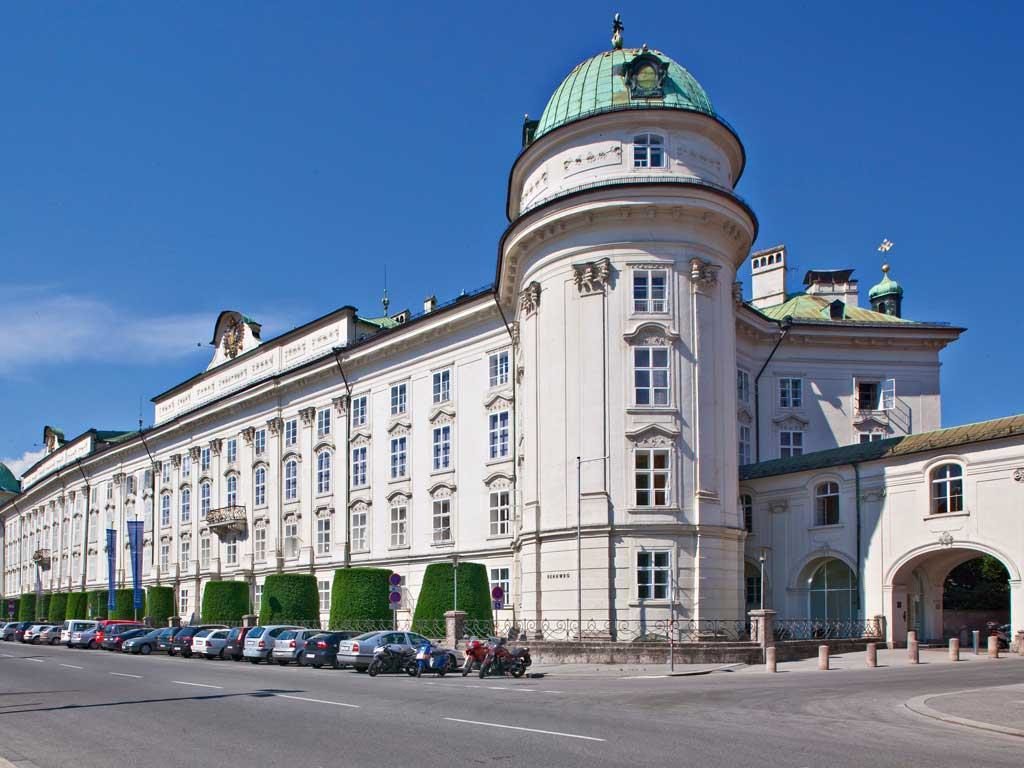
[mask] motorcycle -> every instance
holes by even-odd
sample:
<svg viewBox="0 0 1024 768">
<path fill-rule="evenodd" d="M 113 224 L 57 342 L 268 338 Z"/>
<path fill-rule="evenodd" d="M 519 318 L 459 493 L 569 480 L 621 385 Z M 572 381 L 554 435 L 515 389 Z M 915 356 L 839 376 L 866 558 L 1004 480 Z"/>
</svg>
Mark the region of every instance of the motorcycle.
<svg viewBox="0 0 1024 768">
<path fill-rule="evenodd" d="M 451 669 L 455 669 L 455 662 L 454 657 L 450 651 L 435 646 L 428 642 L 420 645 L 416 653 L 416 664 L 415 677 L 421 677 L 423 672 L 433 672 L 442 677 Z"/>
<path fill-rule="evenodd" d="M 515 678 L 523 677 L 527 667 L 531 662 L 528 649 L 516 649 L 512 651 L 506 646 L 504 640 L 499 640 L 489 646 L 487 654 L 480 668 L 479 676 L 482 680 L 489 674 L 502 675 L 509 674 Z"/>
<path fill-rule="evenodd" d="M 465 677 L 471 672 L 481 667 L 488 654 L 488 644 L 480 639 L 473 638 L 468 641 L 466 646 L 464 663 L 462 669 L 462 675 Z"/>
<path fill-rule="evenodd" d="M 413 652 L 400 646 L 389 644 L 375 648 L 374 657 L 367 669 L 367 673 L 371 678 L 380 673 L 399 673 L 403 671 L 413 676 L 416 672 Z"/>
</svg>

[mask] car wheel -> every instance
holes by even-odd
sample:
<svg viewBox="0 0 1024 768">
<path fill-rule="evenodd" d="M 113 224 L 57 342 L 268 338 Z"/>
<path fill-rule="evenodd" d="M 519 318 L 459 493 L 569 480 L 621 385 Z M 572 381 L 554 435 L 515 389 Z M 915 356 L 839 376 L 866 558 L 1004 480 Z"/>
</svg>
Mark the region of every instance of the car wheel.
<svg viewBox="0 0 1024 768">
<path fill-rule="evenodd" d="M 277 660 L 278 665 L 283 667 L 288 665 L 289 664 L 289 660 L 285 659 L 281 659 Z"/>
<path fill-rule="evenodd" d="M 224 660 L 224 652 L 222 648 L 218 653 L 217 656 L 218 660 Z"/>
<path fill-rule="evenodd" d="M 249 657 L 248 659 L 250 663 L 255 664 L 259 664 L 260 659 L 257 657 Z"/>
<path fill-rule="evenodd" d="M 152 650 L 151 645 L 145 644 L 140 646 L 137 652 L 143 655 L 149 655 Z"/>
<path fill-rule="evenodd" d="M 310 665 L 315 669 L 321 669 L 323 665 L 319 662 L 315 662 Z"/>
<path fill-rule="evenodd" d="M 368 667 L 364 666 L 357 666 L 353 668 L 359 673 L 363 673 L 367 672 Z"/>
<path fill-rule="evenodd" d="M 175 653 L 172 648 L 171 650 L 170 647 L 167 652 L 168 654 L 168 656 L 174 656 L 175 654 Z"/>
<path fill-rule="evenodd" d="M 94 650 L 98 648 L 98 644 L 95 640 L 91 640 L 88 645 L 88 648 Z"/>
</svg>

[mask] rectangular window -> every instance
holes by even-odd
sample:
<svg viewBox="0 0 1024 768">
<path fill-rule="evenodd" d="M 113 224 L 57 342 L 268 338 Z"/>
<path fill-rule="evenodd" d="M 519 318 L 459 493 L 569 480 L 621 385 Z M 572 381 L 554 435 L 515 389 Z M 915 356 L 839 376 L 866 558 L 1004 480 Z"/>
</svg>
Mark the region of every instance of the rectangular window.
<svg viewBox="0 0 1024 768">
<path fill-rule="evenodd" d="M 857 409 L 861 411 L 873 411 L 879 409 L 879 382 L 875 381 L 858 381 L 856 394 L 857 398 Z"/>
<path fill-rule="evenodd" d="M 134 475 L 128 475 L 125 480 L 126 484 L 126 493 L 129 495 L 134 495 L 136 492 L 136 479 Z"/>
<path fill-rule="evenodd" d="M 895 383 L 895 379 L 887 379 L 882 382 L 880 387 L 879 406 L 880 410 L 888 411 L 895 409 L 896 390 Z"/>
<path fill-rule="evenodd" d="M 190 540 L 182 540 L 180 543 L 180 562 L 184 569 L 188 570 L 191 555 L 190 546 Z"/>
<path fill-rule="evenodd" d="M 352 448 L 352 474 L 351 482 L 354 487 L 367 486 L 367 448 L 363 446 Z"/>
<path fill-rule="evenodd" d="M 750 426 L 742 424 L 738 426 L 738 461 L 741 466 L 747 464 L 751 463 L 751 455 L 752 439 Z"/>
<path fill-rule="evenodd" d="M 661 269 L 633 269 L 633 307 L 635 313 L 663 313 L 667 311 L 667 270 Z"/>
<path fill-rule="evenodd" d="M 449 424 L 444 426 L 438 427 L 433 430 L 433 470 L 437 471 L 449 469 L 451 465 L 451 428 Z"/>
<path fill-rule="evenodd" d="M 171 497 L 168 493 L 161 496 L 161 511 L 160 518 L 162 527 L 170 526 L 171 522 Z"/>
<path fill-rule="evenodd" d="M 165 572 L 169 570 L 169 551 L 170 545 L 166 542 L 162 542 L 160 545 L 160 549 L 159 562 L 161 571 Z M 92 573 L 92 565 L 93 557 L 91 554 L 89 558 L 90 564 L 90 579 L 93 578 Z"/>
<path fill-rule="evenodd" d="M 407 543 L 407 506 L 404 504 L 391 505 L 390 512 L 390 547 L 404 547 Z"/>
<path fill-rule="evenodd" d="M 330 493 L 331 489 L 332 455 L 330 451 L 325 449 L 317 455 L 317 494 L 324 494 Z"/>
<path fill-rule="evenodd" d="M 206 570 L 210 568 L 211 544 L 211 540 L 209 536 L 204 536 L 200 538 L 200 563 L 201 569 Z"/>
<path fill-rule="evenodd" d="M 293 521 L 285 524 L 284 538 L 285 548 L 285 557 L 290 558 L 298 557 L 300 545 L 298 534 L 298 523 Z"/>
<path fill-rule="evenodd" d="M 285 500 L 290 501 L 297 499 L 297 491 L 298 487 L 297 482 L 298 462 L 294 460 L 290 460 L 285 463 L 284 470 L 284 496 Z"/>
<path fill-rule="evenodd" d="M 670 554 L 668 550 L 658 551 L 637 552 L 636 576 L 637 580 L 637 595 L 639 599 L 665 600 L 669 598 L 670 568 Z"/>
<path fill-rule="evenodd" d="M 326 612 L 330 610 L 330 595 L 331 585 L 329 580 L 318 580 L 319 608 L 321 612 Z"/>
<path fill-rule="evenodd" d="M 361 395 L 352 399 L 351 416 L 351 423 L 352 427 L 358 427 L 363 426 L 367 423 L 368 413 L 368 399 L 366 395 Z"/>
<path fill-rule="evenodd" d="M 664 166 L 663 138 L 656 134 L 641 134 L 634 137 L 633 157 L 634 163 L 634 168 L 660 168 Z"/>
<path fill-rule="evenodd" d="M 368 512 L 365 507 L 361 507 L 351 513 L 351 544 L 353 551 L 364 551 L 368 549 L 367 533 L 368 527 Z"/>
<path fill-rule="evenodd" d="M 266 469 L 263 467 L 258 467 L 254 473 L 254 506 L 262 506 L 266 505 Z"/>
<path fill-rule="evenodd" d="M 751 494 L 742 494 L 739 498 L 740 513 L 743 521 L 744 529 L 748 532 L 753 532 L 753 500 Z"/>
<path fill-rule="evenodd" d="M 267 530 L 265 527 L 255 528 L 254 535 L 254 553 L 256 561 L 264 561 L 266 558 L 267 542 Z"/>
<path fill-rule="evenodd" d="M 879 432 L 862 432 L 858 434 L 858 442 L 862 444 L 879 441 L 885 439 L 885 433 Z"/>
<path fill-rule="evenodd" d="M 432 397 L 434 403 L 439 403 L 448 402 L 451 398 L 451 369 L 445 369 L 445 370 L 434 372 L 432 376 Z"/>
<path fill-rule="evenodd" d="M 254 584 L 253 606 L 254 612 L 258 614 L 261 608 L 263 584 Z"/>
<path fill-rule="evenodd" d="M 510 568 L 490 568 L 490 584 L 492 591 L 496 587 L 502 588 L 503 596 L 503 600 L 507 606 L 511 603 L 510 582 Z"/>
<path fill-rule="evenodd" d="M 237 439 L 233 438 L 227 441 L 226 446 L 226 451 L 227 463 L 232 464 L 236 463 L 237 459 Z"/>
<path fill-rule="evenodd" d="M 231 539 L 227 541 L 226 548 L 226 561 L 227 565 L 237 565 L 238 559 L 238 545 L 236 539 Z"/>
<path fill-rule="evenodd" d="M 200 520 L 204 520 L 206 519 L 211 507 L 211 487 L 209 483 L 203 483 L 200 487 Z"/>
<path fill-rule="evenodd" d="M 668 449 L 637 449 L 634 456 L 635 464 L 635 501 L 637 506 L 668 506 L 670 497 L 669 491 L 670 453 Z"/>
<path fill-rule="evenodd" d="M 737 400 L 741 403 L 749 403 L 750 399 L 750 377 L 748 372 L 741 369 L 737 369 Z"/>
<path fill-rule="evenodd" d="M 332 423 L 331 418 L 331 412 L 328 407 L 317 412 L 317 433 L 318 437 L 324 437 L 331 434 Z"/>
<path fill-rule="evenodd" d="M 452 542 L 450 499 L 439 499 L 433 501 L 433 544 Z"/>
<path fill-rule="evenodd" d="M 494 459 L 509 457 L 509 411 L 501 411 L 489 415 L 489 458 Z"/>
<path fill-rule="evenodd" d="M 330 517 L 325 517 L 317 519 L 317 555 L 326 555 L 330 553 L 331 545 L 331 521 Z"/>
<path fill-rule="evenodd" d="M 491 537 L 511 535 L 511 520 L 510 495 L 508 491 L 491 492 L 489 496 L 490 516 L 490 533 Z"/>
<path fill-rule="evenodd" d="M 203 447 L 200 452 L 200 469 L 204 472 L 210 470 L 211 458 L 211 451 L 209 447 Z"/>
<path fill-rule="evenodd" d="M 780 431 L 780 458 L 787 458 L 795 456 L 799 456 L 803 454 L 803 431 Z"/>
<path fill-rule="evenodd" d="M 390 460 L 391 462 L 390 475 L 392 479 L 402 478 L 407 475 L 407 438 L 403 436 L 391 439 L 391 449 Z"/>
<path fill-rule="evenodd" d="M 263 427 L 254 431 L 254 451 L 257 456 L 263 455 L 266 450 L 266 431 Z"/>
<path fill-rule="evenodd" d="M 170 461 L 165 461 L 161 463 L 161 477 L 163 483 L 169 483 L 171 480 L 171 465 Z"/>
<path fill-rule="evenodd" d="M 183 479 L 188 479 L 191 474 L 191 468 L 192 462 L 191 457 L 188 453 L 182 456 L 181 471 Z"/>
<path fill-rule="evenodd" d="M 634 364 L 634 403 L 639 406 L 647 406 L 651 405 L 660 406 L 669 404 L 669 388 L 668 347 L 636 347 L 633 354 Z"/>
<path fill-rule="evenodd" d="M 297 442 L 297 419 L 290 419 L 284 423 L 285 443 L 286 446 L 294 446 Z"/>
<path fill-rule="evenodd" d="M 506 350 L 495 353 L 489 354 L 489 387 L 505 386 L 509 380 L 509 352 Z"/>
<path fill-rule="evenodd" d="M 189 590 L 186 588 L 181 588 L 179 592 L 179 616 L 184 617 L 188 617 L 189 607 Z"/>
<path fill-rule="evenodd" d="M 407 383 L 392 385 L 390 389 L 390 412 L 392 416 L 400 415 L 406 413 L 407 409 Z"/>
<path fill-rule="evenodd" d="M 802 379 L 798 378 L 779 378 L 779 405 L 783 408 L 802 408 Z"/>
</svg>

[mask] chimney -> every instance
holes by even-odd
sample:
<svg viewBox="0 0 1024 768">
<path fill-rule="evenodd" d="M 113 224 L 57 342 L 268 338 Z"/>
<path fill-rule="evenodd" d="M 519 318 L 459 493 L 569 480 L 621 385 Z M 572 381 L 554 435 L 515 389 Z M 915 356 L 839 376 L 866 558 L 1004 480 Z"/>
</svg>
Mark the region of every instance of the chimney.
<svg viewBox="0 0 1024 768">
<path fill-rule="evenodd" d="M 752 295 L 751 304 L 759 309 L 784 303 L 786 299 L 785 277 L 786 273 L 786 250 L 784 245 L 779 245 L 774 247 L 754 252 L 751 256 L 752 284 Z"/>
<path fill-rule="evenodd" d="M 437 305 L 437 300 L 435 296 L 431 295 L 424 300 L 423 309 L 424 313 L 429 313 L 435 310 Z"/>
<path fill-rule="evenodd" d="M 803 283 L 807 295 L 821 296 L 833 300 L 839 299 L 848 306 L 858 307 L 858 281 L 851 278 L 853 269 L 835 269 L 833 270 L 809 270 L 805 275 Z"/>
</svg>

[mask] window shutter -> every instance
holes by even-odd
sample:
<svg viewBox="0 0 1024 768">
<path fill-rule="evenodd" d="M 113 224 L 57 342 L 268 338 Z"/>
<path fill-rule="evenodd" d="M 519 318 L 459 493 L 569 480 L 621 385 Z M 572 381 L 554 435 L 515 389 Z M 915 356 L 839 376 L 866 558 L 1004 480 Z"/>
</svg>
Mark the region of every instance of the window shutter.
<svg viewBox="0 0 1024 768">
<path fill-rule="evenodd" d="M 881 410 L 887 411 L 895 408 L 896 391 L 894 378 L 883 380 L 880 390 L 880 401 L 879 406 Z"/>
</svg>

